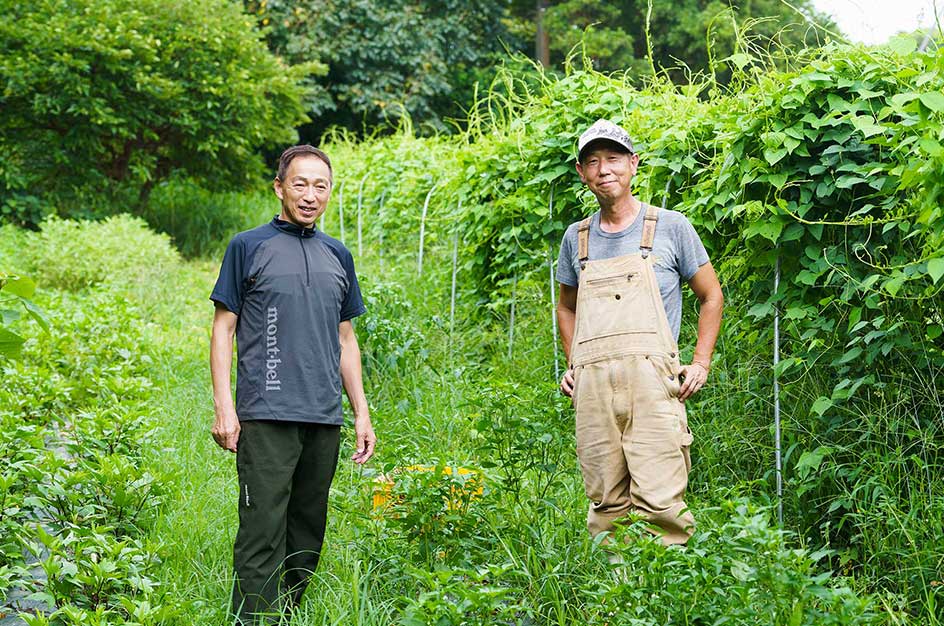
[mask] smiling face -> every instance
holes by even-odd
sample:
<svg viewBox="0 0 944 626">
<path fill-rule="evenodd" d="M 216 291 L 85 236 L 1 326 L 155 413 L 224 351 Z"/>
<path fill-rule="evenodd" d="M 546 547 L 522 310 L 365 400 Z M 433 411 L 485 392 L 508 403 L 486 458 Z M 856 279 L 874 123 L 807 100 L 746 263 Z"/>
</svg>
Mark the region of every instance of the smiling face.
<svg viewBox="0 0 944 626">
<path fill-rule="evenodd" d="M 621 198 L 629 195 L 632 178 L 636 173 L 639 161 L 638 155 L 634 153 L 629 153 L 608 142 L 600 142 L 590 147 L 584 155 L 582 162 L 578 162 L 576 167 L 583 183 L 587 185 L 601 203 L 610 204 Z"/>
<path fill-rule="evenodd" d="M 330 169 L 324 161 L 314 155 L 299 155 L 290 162 L 285 173 L 284 180 L 275 179 L 273 185 L 275 193 L 281 201 L 282 208 L 280 218 L 304 228 L 311 228 L 326 209 L 330 196 L 332 183 Z"/>
</svg>

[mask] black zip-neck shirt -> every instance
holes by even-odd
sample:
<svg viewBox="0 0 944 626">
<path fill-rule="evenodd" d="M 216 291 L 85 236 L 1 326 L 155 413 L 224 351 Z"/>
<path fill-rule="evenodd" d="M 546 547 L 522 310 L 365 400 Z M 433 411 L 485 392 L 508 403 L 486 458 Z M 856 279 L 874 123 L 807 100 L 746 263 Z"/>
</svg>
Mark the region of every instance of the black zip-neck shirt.
<svg viewBox="0 0 944 626">
<path fill-rule="evenodd" d="M 342 425 L 339 324 L 365 312 L 351 254 L 342 243 L 314 228 L 304 228 L 276 217 L 268 224 L 237 234 L 228 245 L 217 282 L 209 299 L 238 315 L 236 334 L 238 350 L 236 395 L 236 412 L 241 421 L 264 419 Z"/>
</svg>

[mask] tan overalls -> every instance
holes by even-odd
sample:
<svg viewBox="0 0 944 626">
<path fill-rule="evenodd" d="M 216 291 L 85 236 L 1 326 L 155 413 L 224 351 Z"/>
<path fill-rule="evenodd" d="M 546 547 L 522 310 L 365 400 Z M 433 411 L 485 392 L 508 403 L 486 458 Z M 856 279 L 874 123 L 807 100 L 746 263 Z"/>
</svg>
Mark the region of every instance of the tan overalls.
<svg viewBox="0 0 944 626">
<path fill-rule="evenodd" d="M 646 207 L 640 253 L 589 262 L 589 217 L 578 226 L 578 256 L 581 264 L 571 362 L 574 369 L 577 451 L 590 504 L 587 523 L 591 535 L 614 529 L 613 521 L 635 510 L 660 529 L 664 544 L 686 543 L 694 528 L 694 519 L 683 501 L 690 467 L 689 447 L 693 438 L 688 428 L 684 404 L 677 399 L 680 390 L 678 349 L 666 316 L 650 256 L 658 218 L 658 208 Z"/>
</svg>

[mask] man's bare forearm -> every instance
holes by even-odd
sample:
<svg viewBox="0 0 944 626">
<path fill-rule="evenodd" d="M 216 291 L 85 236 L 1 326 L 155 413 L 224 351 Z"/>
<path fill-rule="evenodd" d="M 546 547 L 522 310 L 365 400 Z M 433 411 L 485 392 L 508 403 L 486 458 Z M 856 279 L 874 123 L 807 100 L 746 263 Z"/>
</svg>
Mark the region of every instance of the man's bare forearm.
<svg viewBox="0 0 944 626">
<path fill-rule="evenodd" d="M 355 418 L 369 416 L 369 409 L 363 386 L 361 355 L 356 338 L 352 330 L 346 333 L 342 333 L 341 342 L 340 370 L 343 386 L 352 408 Z"/>
<path fill-rule="evenodd" d="M 211 340 L 210 361 L 214 406 L 217 414 L 230 411 L 235 411 L 232 395 L 231 380 L 231 375 L 233 356 L 233 335 L 218 324 L 214 324 Z"/>
</svg>

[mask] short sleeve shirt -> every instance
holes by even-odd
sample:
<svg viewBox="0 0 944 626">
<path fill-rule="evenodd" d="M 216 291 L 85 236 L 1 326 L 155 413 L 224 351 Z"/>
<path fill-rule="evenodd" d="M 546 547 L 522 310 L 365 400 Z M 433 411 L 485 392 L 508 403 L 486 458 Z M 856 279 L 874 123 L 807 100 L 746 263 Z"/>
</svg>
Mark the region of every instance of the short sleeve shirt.
<svg viewBox="0 0 944 626">
<path fill-rule="evenodd" d="M 210 299 L 237 315 L 236 339 L 238 350 L 236 396 L 236 411 L 240 420 L 277 420 L 338 425 L 342 423 L 339 324 L 365 312 L 351 253 L 338 241 L 315 229 L 304 229 L 276 218 L 268 224 L 236 235 L 227 246 L 218 279 Z"/>
<path fill-rule="evenodd" d="M 709 262 L 709 258 L 702 242 L 690 222 L 682 213 L 660 208 L 652 252 L 654 269 L 667 319 L 677 342 L 680 330 L 682 306 L 682 282 L 688 282 L 701 266 Z M 595 213 L 591 218 L 589 241 L 589 260 L 605 259 L 630 254 L 639 254 L 646 206 L 644 204 L 633 223 L 622 231 L 615 233 L 604 232 L 600 227 L 600 212 Z M 562 239 L 556 276 L 558 282 L 573 287 L 579 286 L 580 270 L 577 235 L 579 223 L 569 225 Z"/>
</svg>

